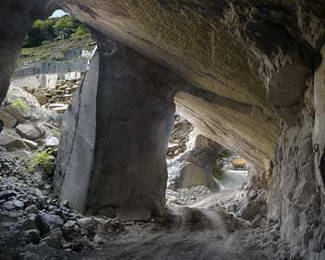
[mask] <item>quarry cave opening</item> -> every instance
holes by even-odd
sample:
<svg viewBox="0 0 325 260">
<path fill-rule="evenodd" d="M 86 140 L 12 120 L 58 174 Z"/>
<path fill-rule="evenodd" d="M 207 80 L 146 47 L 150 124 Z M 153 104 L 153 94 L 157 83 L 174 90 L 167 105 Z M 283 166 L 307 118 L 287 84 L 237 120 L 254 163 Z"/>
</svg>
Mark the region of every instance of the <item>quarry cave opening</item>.
<svg viewBox="0 0 325 260">
<path fill-rule="evenodd" d="M 324 22 L 321 15 L 325 7 L 321 2 L 295 1 L 270 2 L 262 5 L 247 1 L 211 3 L 172 2 L 163 5 L 158 1 L 125 1 L 19 0 L 9 0 L 0 4 L 0 97 L 2 101 L 0 119 L 3 126 L 0 138 L 0 258 L 29 257 L 36 260 L 54 257 L 58 259 L 138 259 L 175 258 L 181 255 L 184 259 L 281 260 L 288 259 L 324 259 L 324 155 L 314 149 L 324 150 L 324 59 Z M 80 22 L 68 15 L 59 23 L 60 18 L 45 19 L 59 7 L 79 18 Z"/>
<path fill-rule="evenodd" d="M 79 118 L 79 113 L 92 113 L 92 117 L 96 117 L 96 104 L 91 110 L 80 111 L 81 106 L 88 107 L 88 103 L 82 104 L 80 98 L 83 85 L 87 84 L 86 78 L 97 43 L 84 26 L 77 20 L 61 10 L 57 10 L 53 13 L 61 15 L 58 17 L 51 15 L 48 19 L 35 21 L 32 29 L 26 38 L 4 105 L 7 109 L 8 115 L 21 114 L 19 119 L 11 118 L 16 122 L 5 122 L 5 129 L 3 134 L 14 138 L 6 145 L 9 150 L 17 150 L 22 157 L 27 157 L 24 162 L 28 165 L 29 171 L 38 171 L 40 175 L 44 174 L 51 181 L 55 167 L 57 176 L 61 174 L 61 170 L 67 171 L 70 158 L 74 148 L 72 143 L 62 149 L 66 149 L 70 151 L 68 156 L 62 152 L 64 158 L 57 157 L 60 137 L 67 139 L 72 135 L 77 135 L 79 121 L 83 116 L 87 123 L 95 123 L 87 121 L 82 114 Z M 173 198 L 178 189 L 183 189 L 183 195 L 187 206 L 199 199 L 203 199 L 214 192 L 232 188 L 239 188 L 242 184 L 247 182 L 247 164 L 244 159 L 211 140 L 199 134 L 192 124 L 182 116 L 175 114 L 175 121 L 166 154 L 167 162 L 167 197 L 163 196 L 169 205 L 169 197 Z M 60 186 L 64 185 L 64 173 L 62 179 L 54 177 L 55 185 Z M 68 120 L 72 120 L 76 116 L 75 121 L 66 129 L 62 129 Z M 83 212 L 87 211 L 87 203 L 80 208 L 78 203 L 74 206 Z M 64 119 L 64 112 L 69 109 L 71 116 Z M 97 129 L 93 128 L 88 134 L 94 136 Z M 231 168 L 244 171 L 235 174 Z M 96 89 L 92 94 L 92 99 L 96 99 Z M 63 164 L 56 165 L 57 160 L 62 160 Z M 61 131 L 65 131 L 65 136 L 61 137 Z M 97 74 L 98 68 L 93 69 Z M 194 197 L 190 200 L 185 197 Z M 94 145 L 88 149 L 94 149 Z M 77 191 L 76 197 L 80 197 Z M 96 210 L 93 214 L 99 214 Z M 90 103 L 96 102 L 91 99 Z M 32 117 L 34 112 L 37 116 Z M 71 105 L 75 106 L 70 109 Z"/>
</svg>

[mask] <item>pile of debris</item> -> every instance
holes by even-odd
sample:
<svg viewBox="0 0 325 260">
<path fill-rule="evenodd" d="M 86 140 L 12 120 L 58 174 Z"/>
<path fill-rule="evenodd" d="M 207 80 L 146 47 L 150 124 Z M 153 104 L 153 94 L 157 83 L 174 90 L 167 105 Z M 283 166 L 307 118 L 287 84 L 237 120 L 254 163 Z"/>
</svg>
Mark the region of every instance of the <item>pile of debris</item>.
<svg viewBox="0 0 325 260">
<path fill-rule="evenodd" d="M 175 123 L 174 128 L 172 131 L 168 146 L 167 155 L 167 159 L 171 159 L 186 151 L 187 147 L 186 143 L 190 140 L 189 139 L 190 134 L 193 130 L 194 129 L 191 123 L 177 115 L 175 115 Z"/>
<path fill-rule="evenodd" d="M 11 87 L 9 90 L 6 98 L 0 109 L 0 119 L 3 125 L 3 129 L 0 135 L 0 145 L 10 151 L 22 150 L 25 151 L 30 151 L 45 147 L 57 147 L 59 143 L 60 127 L 60 119 L 58 115 L 43 107 L 41 107 L 36 98 L 19 88 Z"/>
<path fill-rule="evenodd" d="M 171 207 L 178 206 L 189 206 L 214 194 L 211 190 L 204 186 L 194 186 L 190 188 L 186 188 L 178 189 L 176 191 L 169 189 L 166 190 L 166 202 L 167 206 Z"/>
<path fill-rule="evenodd" d="M 45 107 L 48 108 L 57 113 L 63 114 L 72 102 L 73 93 L 78 89 L 80 84 L 80 80 L 67 80 L 63 81 L 58 81 L 55 87 L 53 88 L 30 89 L 27 91 L 31 94 L 35 96 L 40 104 Z"/>
<path fill-rule="evenodd" d="M 86 217 L 69 208 L 67 202 L 60 202 L 53 196 L 51 183 L 42 181 L 43 185 L 37 184 L 41 181 L 34 181 L 38 177 L 33 174 L 24 173 L 22 169 L 17 166 L 21 163 L 20 159 L 0 150 L 0 255 L 0 259 L 31 259 L 35 260 L 48 259 L 75 259 L 76 255 L 81 251 L 96 249 L 103 247 L 105 243 L 109 241 L 118 234 L 125 231 L 125 227 L 118 219 L 114 219 L 103 217 Z"/>
</svg>

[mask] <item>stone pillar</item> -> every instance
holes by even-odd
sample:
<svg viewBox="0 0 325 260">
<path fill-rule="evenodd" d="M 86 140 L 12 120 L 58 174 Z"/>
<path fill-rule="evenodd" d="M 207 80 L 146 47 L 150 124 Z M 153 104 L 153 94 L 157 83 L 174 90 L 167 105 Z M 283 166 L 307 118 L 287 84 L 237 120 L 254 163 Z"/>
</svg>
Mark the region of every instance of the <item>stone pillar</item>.
<svg viewBox="0 0 325 260">
<path fill-rule="evenodd" d="M 99 40 L 99 55 L 95 57 L 74 106 L 79 102 L 79 111 L 69 112 L 70 116 L 68 122 L 73 125 L 64 129 L 58 166 L 56 174 L 56 181 L 60 194 L 61 199 L 70 201 L 71 205 L 83 212 L 91 214 L 99 214 L 124 218 L 148 219 L 152 213 L 160 215 L 164 213 L 165 193 L 167 178 L 167 172 L 165 160 L 169 136 L 173 126 L 175 106 L 173 100 L 175 91 L 171 84 L 174 76 L 169 71 L 146 59 L 135 51 L 116 42 Z"/>
</svg>

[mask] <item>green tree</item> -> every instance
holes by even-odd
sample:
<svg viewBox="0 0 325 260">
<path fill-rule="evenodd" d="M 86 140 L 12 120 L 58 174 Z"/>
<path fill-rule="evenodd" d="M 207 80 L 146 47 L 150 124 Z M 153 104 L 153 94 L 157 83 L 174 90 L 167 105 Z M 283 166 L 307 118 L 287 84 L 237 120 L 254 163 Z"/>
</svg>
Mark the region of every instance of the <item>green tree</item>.
<svg viewBox="0 0 325 260">
<path fill-rule="evenodd" d="M 80 24 L 81 23 L 74 18 L 75 17 L 69 16 L 63 16 L 57 20 L 53 26 L 56 30 L 71 29 L 77 29 Z"/>
<path fill-rule="evenodd" d="M 39 19 L 35 21 L 33 25 L 33 28 L 37 28 L 43 30 L 53 29 L 53 27 L 55 24 L 57 19 L 51 19 L 41 20 Z"/>
<path fill-rule="evenodd" d="M 72 35 L 72 37 L 79 37 L 88 33 L 88 31 L 86 27 L 82 25 L 80 25 Z"/>
<path fill-rule="evenodd" d="M 88 33 L 87 29 L 75 18 L 67 15 L 60 18 L 51 18 L 43 20 L 37 20 L 34 22 L 32 30 L 29 32 L 23 47 L 27 48 L 40 46 L 44 41 L 50 41 L 56 38 L 59 39 L 67 39 L 71 37 L 78 37 Z"/>
</svg>

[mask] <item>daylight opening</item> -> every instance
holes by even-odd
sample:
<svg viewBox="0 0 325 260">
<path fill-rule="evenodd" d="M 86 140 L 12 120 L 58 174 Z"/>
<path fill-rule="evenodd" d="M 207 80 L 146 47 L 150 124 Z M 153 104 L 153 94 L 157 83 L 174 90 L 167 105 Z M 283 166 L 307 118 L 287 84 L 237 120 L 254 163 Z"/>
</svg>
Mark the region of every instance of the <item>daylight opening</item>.
<svg viewBox="0 0 325 260">
<path fill-rule="evenodd" d="M 167 154 L 168 175 L 167 194 L 166 192 L 167 205 L 171 207 L 184 206 L 192 206 L 202 202 L 213 195 L 213 200 L 210 201 L 210 206 L 216 204 L 217 200 L 216 194 L 222 196 L 226 193 L 233 197 L 246 184 L 248 167 L 247 163 L 243 157 L 225 148 L 221 145 L 199 134 L 199 131 L 185 118 L 177 114 L 175 115 L 175 125 L 170 138 Z"/>
<path fill-rule="evenodd" d="M 89 63 L 96 45 L 86 27 L 78 20 L 61 10 L 56 10 L 48 19 L 35 21 L 32 28 L 25 39 L 23 47 L 17 61 L 16 69 L 12 77 L 10 86 L 0 114 L 0 118 L 4 124 L 4 128 L 0 135 L 0 146 L 19 158 L 20 164 L 25 166 L 27 171 L 39 174 L 42 179 L 52 179 L 54 171 L 62 124 L 62 117 L 64 113 L 72 103 L 73 95 L 80 87 L 80 83 L 89 67 Z"/>
</svg>

